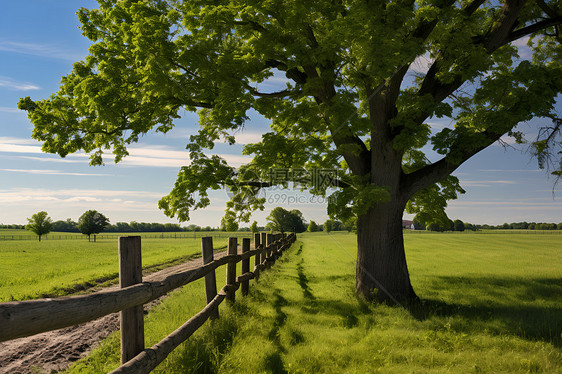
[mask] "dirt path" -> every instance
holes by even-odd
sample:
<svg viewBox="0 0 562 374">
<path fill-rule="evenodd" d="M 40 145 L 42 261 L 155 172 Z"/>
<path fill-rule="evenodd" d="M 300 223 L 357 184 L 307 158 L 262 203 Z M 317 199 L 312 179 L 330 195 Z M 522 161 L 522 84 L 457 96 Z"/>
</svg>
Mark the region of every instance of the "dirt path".
<svg viewBox="0 0 562 374">
<path fill-rule="evenodd" d="M 68 368 L 72 363 L 85 356 L 112 332 L 119 330 L 119 313 L 114 313 L 83 324 L 0 343 L 0 373 L 18 374 L 29 373 L 50 373 L 62 371 Z M 157 281 L 171 274 L 195 268 L 202 265 L 202 259 L 200 258 L 178 265 L 174 266 L 146 275 L 142 280 L 149 281 Z M 145 314 L 154 306 L 160 303 L 165 296 L 144 306 Z M 214 253 L 216 259 L 223 257 L 225 252 Z M 117 288 L 116 285 L 109 288 Z"/>
</svg>

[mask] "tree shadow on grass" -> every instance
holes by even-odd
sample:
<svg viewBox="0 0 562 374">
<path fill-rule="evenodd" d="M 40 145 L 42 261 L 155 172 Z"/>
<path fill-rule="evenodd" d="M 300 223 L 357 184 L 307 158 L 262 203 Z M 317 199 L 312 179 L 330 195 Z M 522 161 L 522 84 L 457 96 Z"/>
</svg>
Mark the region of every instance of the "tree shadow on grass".
<svg viewBox="0 0 562 374">
<path fill-rule="evenodd" d="M 508 333 L 530 340 L 550 343 L 557 347 L 562 347 L 562 279 L 552 278 L 517 278 L 495 277 L 438 277 L 431 287 L 438 295 L 441 291 L 459 301 L 451 302 L 427 298 L 414 303 L 410 307 L 410 311 L 417 320 L 426 320 L 434 316 L 449 317 L 461 316 L 466 323 L 459 325 L 458 330 L 466 329 L 473 331 L 480 326 L 493 333 Z"/>
</svg>

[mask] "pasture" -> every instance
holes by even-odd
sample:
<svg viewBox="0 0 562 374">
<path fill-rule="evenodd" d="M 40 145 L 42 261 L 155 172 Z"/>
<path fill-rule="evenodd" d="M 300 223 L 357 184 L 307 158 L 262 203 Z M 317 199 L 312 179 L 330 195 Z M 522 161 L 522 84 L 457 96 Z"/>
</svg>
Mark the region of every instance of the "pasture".
<svg viewBox="0 0 562 374">
<path fill-rule="evenodd" d="M 533 372 L 560 373 L 562 368 L 562 242 L 558 235 L 444 233 L 411 233 L 404 235 L 413 286 L 423 302 L 410 309 L 370 304 L 354 296 L 355 238 L 354 234 L 301 234 L 293 247 L 256 283 L 252 281 L 249 298 L 238 297 L 235 306 L 221 308 L 221 319 L 206 325 L 175 351 L 155 372 L 160 373 L 363 373 L 370 372 L 393 373 L 433 373 L 444 372 L 467 373 L 526 373 Z M 173 294 L 146 317 L 146 346 L 153 344 L 180 325 L 205 304 L 202 282 L 196 282 Z M 89 356 L 71 367 L 69 373 L 102 373 L 119 366 L 119 335 L 114 334 Z M 225 276 L 218 271 L 217 280 L 221 285 Z"/>
<path fill-rule="evenodd" d="M 118 251 L 117 234 L 113 238 L 99 239 L 94 243 L 86 240 L 45 240 L 40 242 L 27 240 L 19 241 L 0 241 L 0 302 L 30 299 L 42 297 L 54 297 L 76 292 L 100 284 L 105 285 L 118 282 Z M 174 239 L 142 238 L 143 249 L 142 258 L 143 268 L 154 270 L 188 260 L 201 255 L 200 239 Z M 214 244 L 216 248 L 226 248 L 227 238 L 216 238 Z"/>
</svg>

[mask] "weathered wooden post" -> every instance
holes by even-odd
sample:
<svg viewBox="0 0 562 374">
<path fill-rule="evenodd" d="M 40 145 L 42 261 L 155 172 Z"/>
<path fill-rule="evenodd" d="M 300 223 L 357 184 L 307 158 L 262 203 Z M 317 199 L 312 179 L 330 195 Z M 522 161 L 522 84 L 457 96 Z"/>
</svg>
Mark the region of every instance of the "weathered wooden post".
<svg viewBox="0 0 562 374">
<path fill-rule="evenodd" d="M 273 261 L 275 260 L 273 250 L 274 248 L 272 244 L 273 244 L 273 235 L 275 234 L 269 234 L 269 232 L 266 236 L 266 245 L 268 248 L 267 252 L 268 254 L 269 264 L 266 266 L 271 266 Z"/>
<path fill-rule="evenodd" d="M 243 260 L 242 259 L 241 268 L 241 275 L 243 275 L 249 272 L 250 272 L 250 259 L 248 258 Z M 242 243 L 242 253 L 246 253 L 250 251 L 250 242 L 251 242 L 250 238 L 243 238 Z M 248 294 L 249 288 L 249 280 L 245 280 L 241 282 L 241 293 L 244 297 Z"/>
<path fill-rule="evenodd" d="M 121 364 L 125 363 L 144 350 L 144 336 L 143 305 L 133 307 L 120 311 L 121 357 Z M 121 289 L 142 282 L 141 240 L 141 236 L 130 236 L 126 237 L 119 237 L 118 241 L 119 259 L 119 282 Z"/>
<path fill-rule="evenodd" d="M 205 276 L 205 284 L 206 298 L 207 304 L 211 302 L 217 294 L 216 279 L 215 271 L 214 270 L 206 275 Z M 213 242 L 212 237 L 201 237 L 202 250 L 203 264 L 208 264 L 214 260 L 213 247 Z M 219 311 L 217 307 L 210 316 L 211 319 L 217 319 L 219 316 Z"/>
<path fill-rule="evenodd" d="M 236 272 L 236 263 L 232 262 L 227 263 L 226 276 L 226 283 L 228 286 L 227 293 L 226 297 L 227 301 L 233 303 L 235 300 L 235 294 Z M 237 237 L 230 237 L 228 243 L 228 255 L 237 255 Z"/>
<path fill-rule="evenodd" d="M 261 263 L 264 265 L 266 265 L 267 258 L 269 257 L 269 251 L 267 250 L 261 254 Z M 266 248 L 267 246 L 267 242 L 266 238 L 268 234 L 263 232 L 261 234 L 261 241 L 260 241 L 263 248 Z"/>
<path fill-rule="evenodd" d="M 254 271 L 255 279 L 258 280 L 259 278 L 259 266 L 261 263 L 261 253 L 257 253 L 254 258 Z M 255 233 L 254 236 L 254 244 L 255 250 L 257 250 L 261 248 L 260 239 L 260 233 Z"/>
</svg>

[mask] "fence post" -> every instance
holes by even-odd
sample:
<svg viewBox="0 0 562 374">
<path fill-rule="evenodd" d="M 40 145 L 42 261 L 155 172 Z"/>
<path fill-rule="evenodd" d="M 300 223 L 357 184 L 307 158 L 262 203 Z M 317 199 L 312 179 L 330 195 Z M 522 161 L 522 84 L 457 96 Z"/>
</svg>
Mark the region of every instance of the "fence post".
<svg viewBox="0 0 562 374">
<path fill-rule="evenodd" d="M 232 286 L 227 289 L 227 293 L 226 297 L 227 301 L 233 303 L 235 300 L 235 291 L 234 287 L 236 282 L 236 263 L 232 262 L 227 263 L 226 276 L 226 285 Z M 228 255 L 237 255 L 237 237 L 230 237 L 228 241 Z"/>
<path fill-rule="evenodd" d="M 248 258 L 243 260 L 242 259 L 241 268 L 241 275 L 245 274 L 249 272 L 250 272 L 250 259 Z M 242 253 L 245 253 L 250 251 L 250 242 L 251 242 L 250 238 L 243 238 L 242 241 Z M 246 280 L 241 283 L 241 293 L 244 297 L 248 294 L 249 288 L 249 280 Z"/>
<path fill-rule="evenodd" d="M 205 276 L 205 284 L 206 298 L 207 304 L 211 302 L 217 294 L 216 279 L 215 271 L 214 270 L 206 275 Z M 213 242 L 212 237 L 201 237 L 203 263 L 204 265 L 209 263 L 214 260 L 213 247 Z M 210 317 L 212 319 L 217 319 L 219 316 L 219 311 L 217 307 Z"/>
<path fill-rule="evenodd" d="M 267 252 L 268 254 L 268 259 L 271 259 L 273 256 L 273 261 L 275 260 L 273 251 L 273 247 L 272 245 L 274 240 L 273 238 L 273 234 L 268 234 L 270 233 L 266 234 L 266 245 L 268 248 Z M 271 266 L 272 265 L 271 260 L 267 266 Z"/>
<path fill-rule="evenodd" d="M 257 281 L 259 278 L 259 266 L 261 262 L 261 253 L 257 253 L 254 258 L 254 268 L 255 280 Z M 254 246 L 256 250 L 260 249 L 261 248 L 260 239 L 260 233 L 255 233 L 254 236 Z"/>
<path fill-rule="evenodd" d="M 261 241 L 262 248 L 267 248 L 267 241 L 266 239 L 268 234 L 264 232 L 262 232 L 261 235 Z M 261 263 L 264 265 L 266 265 L 267 258 L 269 257 L 269 251 L 267 250 L 261 254 Z"/>
<path fill-rule="evenodd" d="M 144 339 L 143 306 L 142 305 L 122 310 L 120 313 L 121 352 L 121 364 L 125 363 L 144 350 Z M 141 236 L 129 236 L 127 237 L 119 237 L 118 241 L 119 255 L 119 279 L 120 287 L 123 288 L 142 282 L 141 243 Z"/>
</svg>

